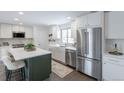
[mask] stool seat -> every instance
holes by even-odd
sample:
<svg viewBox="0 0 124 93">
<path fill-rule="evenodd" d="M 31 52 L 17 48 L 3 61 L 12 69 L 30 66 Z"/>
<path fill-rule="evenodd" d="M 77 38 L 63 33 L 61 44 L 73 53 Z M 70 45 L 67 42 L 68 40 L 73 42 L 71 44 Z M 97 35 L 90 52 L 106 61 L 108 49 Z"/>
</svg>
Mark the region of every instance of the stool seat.
<svg viewBox="0 0 124 93">
<path fill-rule="evenodd" d="M 11 62 L 11 58 L 7 56 L 5 56 L 1 58 L 3 62 L 9 71 L 10 70 L 16 70 L 24 67 L 25 65 L 24 61 L 19 61 Z"/>
<path fill-rule="evenodd" d="M 3 56 L 1 59 L 3 62 L 6 68 L 6 79 L 7 81 L 12 79 L 13 74 L 12 76 L 12 74 L 16 71 L 17 72 L 18 70 L 21 75 L 22 79 L 20 80 L 25 80 L 25 65 L 24 61 L 16 61 L 12 62 L 11 59 L 12 61 L 11 57 L 7 56 Z M 13 71 L 14 71 L 14 72 L 13 73 Z M 14 77 L 15 77 L 15 76 L 14 75 Z"/>
</svg>

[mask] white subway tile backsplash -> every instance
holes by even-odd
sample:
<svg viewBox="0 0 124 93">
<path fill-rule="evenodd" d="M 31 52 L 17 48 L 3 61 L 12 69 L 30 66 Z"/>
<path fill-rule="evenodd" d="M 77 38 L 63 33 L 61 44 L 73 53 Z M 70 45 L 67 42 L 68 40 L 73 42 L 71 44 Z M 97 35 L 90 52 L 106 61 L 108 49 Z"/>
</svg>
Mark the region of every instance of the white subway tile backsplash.
<svg viewBox="0 0 124 93">
<path fill-rule="evenodd" d="M 106 51 L 109 51 L 114 48 L 115 43 L 116 43 L 119 50 L 124 53 L 124 39 L 106 39 L 106 42 L 105 47 Z"/>
<path fill-rule="evenodd" d="M 10 44 L 8 45 L 17 44 L 26 44 L 30 42 L 33 42 L 33 39 L 12 39 L 14 38 L 9 39 L 5 38 L 1 39 L 0 37 L 0 45 L 3 45 L 3 42 L 8 42 Z"/>
</svg>

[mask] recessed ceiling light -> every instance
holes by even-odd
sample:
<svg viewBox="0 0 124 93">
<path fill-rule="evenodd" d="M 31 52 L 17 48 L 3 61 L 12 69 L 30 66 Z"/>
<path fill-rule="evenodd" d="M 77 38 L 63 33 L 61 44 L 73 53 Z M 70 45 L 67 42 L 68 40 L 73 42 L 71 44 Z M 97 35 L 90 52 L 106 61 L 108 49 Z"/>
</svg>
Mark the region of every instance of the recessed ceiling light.
<svg viewBox="0 0 124 93">
<path fill-rule="evenodd" d="M 14 18 L 15 21 L 19 21 L 19 19 L 18 18 Z"/>
<path fill-rule="evenodd" d="M 23 23 L 18 23 L 21 25 L 23 25 Z"/>
<path fill-rule="evenodd" d="M 72 18 L 70 16 L 65 18 L 67 18 L 69 20 Z"/>
<path fill-rule="evenodd" d="M 18 14 L 23 15 L 25 14 L 22 12 L 18 12 Z"/>
</svg>

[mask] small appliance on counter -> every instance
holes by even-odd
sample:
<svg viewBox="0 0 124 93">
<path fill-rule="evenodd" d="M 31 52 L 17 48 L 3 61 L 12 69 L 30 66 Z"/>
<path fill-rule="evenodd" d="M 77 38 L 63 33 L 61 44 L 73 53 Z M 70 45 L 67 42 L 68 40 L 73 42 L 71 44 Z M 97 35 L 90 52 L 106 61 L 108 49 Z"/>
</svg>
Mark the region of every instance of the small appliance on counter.
<svg viewBox="0 0 124 93">
<path fill-rule="evenodd" d="M 107 53 L 114 55 L 123 55 L 123 53 L 121 53 L 117 46 L 117 44 L 115 42 L 114 48 L 110 51 Z"/>
</svg>

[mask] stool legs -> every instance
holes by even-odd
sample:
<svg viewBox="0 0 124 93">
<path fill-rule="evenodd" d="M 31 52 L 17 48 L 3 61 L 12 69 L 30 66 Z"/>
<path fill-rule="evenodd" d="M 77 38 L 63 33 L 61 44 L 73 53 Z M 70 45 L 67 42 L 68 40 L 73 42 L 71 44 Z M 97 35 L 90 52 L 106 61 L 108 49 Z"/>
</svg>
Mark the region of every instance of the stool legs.
<svg viewBox="0 0 124 93">
<path fill-rule="evenodd" d="M 13 72 L 12 70 L 7 70 L 9 69 L 5 68 L 6 74 L 6 81 L 11 81 Z M 19 71 L 20 69 L 19 74 L 21 74 L 21 80 L 25 80 L 25 69 L 24 68 L 20 68 Z"/>
<path fill-rule="evenodd" d="M 9 71 L 8 76 L 8 81 L 11 81 L 12 73 L 12 71 L 11 70 L 7 70 Z"/>
<path fill-rule="evenodd" d="M 23 68 L 25 67 L 21 68 L 21 74 L 22 80 L 25 80 L 25 68 Z"/>
<path fill-rule="evenodd" d="M 5 67 L 6 78 L 6 82 L 7 81 L 11 80 L 11 76 L 12 72 Z"/>
<path fill-rule="evenodd" d="M 5 71 L 6 77 L 6 82 L 8 79 L 8 72 L 7 67 L 5 67 Z"/>
<path fill-rule="evenodd" d="M 8 70 L 6 70 L 6 80 L 9 81 L 11 80 L 12 71 Z"/>
</svg>

